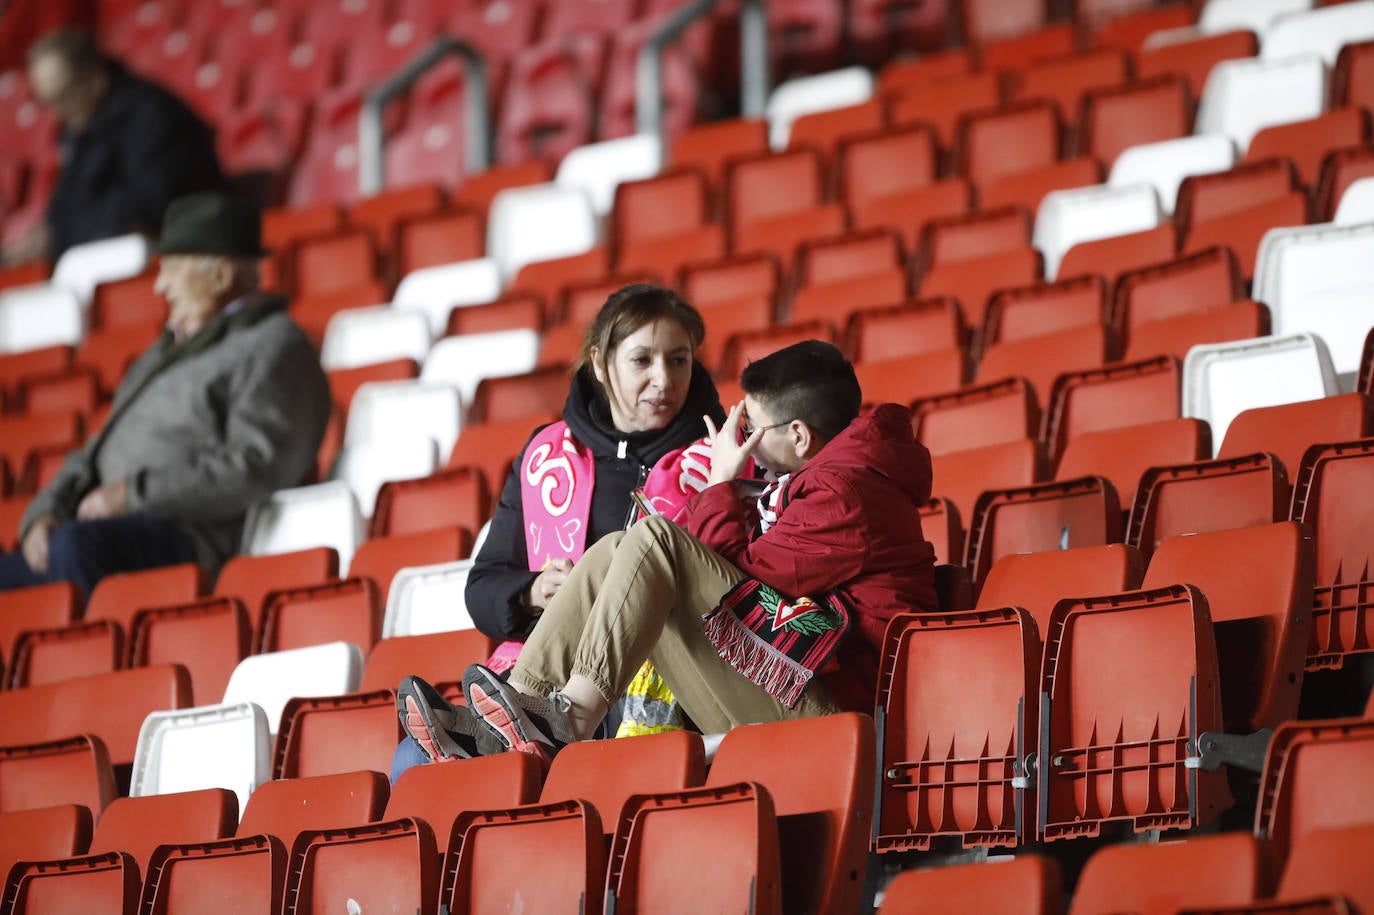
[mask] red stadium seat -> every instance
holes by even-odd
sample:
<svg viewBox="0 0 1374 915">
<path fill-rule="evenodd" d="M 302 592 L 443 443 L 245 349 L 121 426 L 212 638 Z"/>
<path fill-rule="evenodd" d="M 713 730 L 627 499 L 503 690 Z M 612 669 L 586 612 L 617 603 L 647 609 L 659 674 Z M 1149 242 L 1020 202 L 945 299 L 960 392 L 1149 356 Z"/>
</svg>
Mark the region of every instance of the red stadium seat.
<svg viewBox="0 0 1374 915">
<path fill-rule="evenodd" d="M 855 230 L 888 227 L 899 231 L 908 249 L 916 249 L 926 225 L 937 219 L 963 215 L 971 211 L 973 199 L 971 186 L 964 178 L 952 178 L 923 187 L 877 197 L 863 206 L 850 206 Z"/>
<path fill-rule="evenodd" d="M 934 129 L 936 138 L 943 148 L 952 148 L 956 140 L 959 124 L 965 114 L 998 107 L 1004 99 L 1004 88 L 1000 75 L 991 68 L 979 72 L 947 77 L 901 91 L 892 100 L 890 115 L 892 123 L 898 125 L 927 124 Z"/>
<path fill-rule="evenodd" d="M 728 164 L 732 159 L 762 155 L 768 152 L 768 124 L 761 119 L 731 119 L 696 126 L 671 140 L 666 167 L 671 168 L 690 166 L 701 169 L 713 186 L 719 186 L 725 178 Z"/>
<path fill-rule="evenodd" d="M 1136 56 L 1136 70 L 1138 79 L 1145 80 L 1168 74 L 1176 75 L 1186 80 L 1193 99 L 1201 96 L 1211 69 L 1221 61 L 1255 56 L 1258 52 L 1258 40 L 1253 32 L 1241 30 L 1197 37 L 1186 41 L 1173 42 L 1141 50 Z"/>
<path fill-rule="evenodd" d="M 480 215 L 472 211 L 459 209 L 427 214 L 399 217 L 395 225 L 397 274 L 402 276 L 417 269 L 481 257 L 485 246 Z"/>
<path fill-rule="evenodd" d="M 1124 843 L 1101 848 L 1088 859 L 1074 893 L 1072 912 L 1083 913 L 1119 910 L 1124 906 L 1137 911 L 1177 911 L 1184 908 L 1236 906 L 1252 902 L 1267 885 L 1266 863 L 1256 838 L 1245 833 L 1235 832 L 1190 838 L 1186 841 L 1154 844 Z"/>
<path fill-rule="evenodd" d="M 911 405 L 912 425 L 918 439 L 933 455 L 1021 440 L 1035 437 L 1040 423 L 1039 408 L 1029 384 L 1022 378 L 1008 378 L 1000 381 L 914 400 Z"/>
<path fill-rule="evenodd" d="M 1175 208 L 1175 218 L 1188 243 L 1192 244 L 1191 229 L 1194 224 L 1206 222 L 1282 198 L 1297 189 L 1296 176 L 1291 164 L 1279 159 L 1239 165 L 1226 172 L 1186 177 L 1180 185 Z"/>
<path fill-rule="evenodd" d="M 463 468 L 442 470 L 425 478 L 384 483 L 378 494 L 370 532 L 371 537 L 385 537 L 416 533 L 456 525 L 466 530 L 468 538 L 480 528 L 490 514 L 491 492 L 481 475 Z M 469 549 L 472 540 L 465 539 Z"/>
<path fill-rule="evenodd" d="M 920 87 L 928 83 L 947 78 L 967 75 L 975 69 L 976 63 L 971 49 L 967 47 L 942 49 L 914 57 L 902 57 L 888 61 L 878 73 L 878 86 L 883 95 L 891 97 L 907 89 Z"/>
<path fill-rule="evenodd" d="M 1067 251 L 1060 262 L 1057 277 L 1066 277 L 1091 273 L 1102 276 L 1109 284 L 1114 285 L 1120 274 L 1145 267 L 1167 262 L 1176 256 L 1178 245 L 1177 232 L 1172 222 L 1165 222 L 1151 229 L 1075 244 Z"/>
<path fill-rule="evenodd" d="M 1124 506 L 1128 506 L 1134 501 L 1141 476 L 1151 467 L 1182 464 L 1204 460 L 1211 454 L 1211 431 L 1205 422 L 1189 418 L 1178 418 L 1083 433 L 1068 440 L 1059 459 L 1055 476 L 1056 480 L 1068 480 L 1089 475 L 1103 476 L 1112 481 Z"/>
<path fill-rule="evenodd" d="M 452 562 L 466 557 L 471 549 L 471 542 L 465 538 L 460 527 L 451 525 L 423 530 L 412 533 L 373 537 L 360 545 L 350 564 L 349 572 L 352 577 L 366 576 L 371 578 L 380 590 L 381 602 L 385 605 L 393 579 L 400 568 Z"/>
<path fill-rule="evenodd" d="M 1119 279 L 1114 293 L 1111 325 L 1128 336 L 1138 325 L 1192 313 L 1205 312 L 1243 298 L 1242 279 L 1235 254 L 1225 247 L 1215 247 L 1181 257 L 1167 263 L 1124 273 Z"/>
<path fill-rule="evenodd" d="M 257 647 L 258 653 L 275 652 L 339 641 L 344 641 L 359 646 L 365 654 L 381 638 L 382 606 L 379 590 L 370 578 L 351 578 L 341 581 L 273 592 L 265 610 Z"/>
<path fill-rule="evenodd" d="M 1181 414 L 1181 374 L 1179 361 L 1175 358 L 1160 357 L 1129 363 L 1121 363 L 1106 368 L 1063 374 L 1050 392 L 1045 408 L 1044 440 L 1052 460 L 1057 460 L 1069 440 L 1083 433 L 1178 418 Z"/>
<path fill-rule="evenodd" d="M 918 190 L 933 183 L 937 174 L 938 154 L 933 133 L 927 126 L 915 126 L 882 130 L 865 135 L 846 137 L 840 142 L 837 153 L 840 197 L 849 207 L 856 222 L 862 222 L 862 215 L 875 200 L 895 194 Z"/>
<path fill-rule="evenodd" d="M 1032 100 L 1011 104 L 998 109 L 970 113 L 960 121 L 957 155 L 959 172 L 979 187 L 1006 176 L 1052 165 L 1060 159 L 1062 122 L 1058 107 L 1051 101 Z"/>
<path fill-rule="evenodd" d="M 1033 439 L 1024 440 L 933 456 L 932 469 L 936 497 L 950 499 L 962 519 L 972 519 L 976 501 L 985 490 L 1005 489 L 1032 485 L 1042 479 L 1043 469 L 1039 450 Z M 946 561 L 955 561 L 962 557 L 950 556 Z"/>
<path fill-rule="evenodd" d="M 363 673 L 360 689 L 365 692 L 393 689 L 408 675 L 418 676 L 443 689 L 450 685 L 457 687 L 458 699 L 462 702 L 461 675 L 468 664 L 484 662 L 495 648 L 498 642 L 476 629 L 470 628 L 450 631 L 408 636 L 390 636 L 377 643 L 368 657 Z"/>
<path fill-rule="evenodd" d="M 1076 120 L 1082 99 L 1089 90 L 1114 87 L 1126 81 L 1128 73 L 1128 59 L 1125 52 L 1112 48 L 1100 48 L 1058 57 L 1045 58 L 1033 63 L 1018 75 L 1019 79 L 1013 93 L 1014 99 L 1044 99 L 1054 102 L 1067 121 Z"/>
<path fill-rule="evenodd" d="M 954 390 L 963 382 L 967 375 L 967 358 L 965 352 L 956 346 L 948 348 L 865 362 L 855 366 L 856 375 L 860 383 L 865 405 L 889 402 L 907 403 L 916 398 Z"/>
<path fill-rule="evenodd" d="M 1079 157 L 1028 170 L 1006 175 L 985 184 L 979 188 L 979 198 L 982 205 L 989 208 L 998 208 L 1008 206 L 1022 206 L 1034 215 L 1044 197 L 1050 192 L 1102 183 L 1104 175 L 1101 165 L 1095 158 Z"/>
<path fill-rule="evenodd" d="M 1253 276 L 1260 242 L 1266 232 L 1273 228 L 1302 225 L 1307 222 L 1308 202 L 1305 194 L 1300 191 L 1292 191 L 1278 198 L 1271 200 L 1208 220 L 1192 222 L 1182 248 L 1186 254 L 1218 245 L 1227 245 L 1236 253 L 1242 274 L 1248 282 Z"/>
<path fill-rule="evenodd" d="M 1158 7 L 1142 3 L 1119 4 L 1111 0 L 1099 0 L 1081 5 L 1078 10 L 1079 17 L 1090 30 L 1090 41 L 1093 46 L 1117 48 L 1135 57 L 1148 37 L 1156 31 L 1190 26 L 1195 23 L 1196 14 L 1185 3 L 1169 3 Z"/>
<path fill-rule="evenodd" d="M 1058 865 L 1054 859 L 1037 855 L 1019 855 L 1003 864 L 975 863 L 901 873 L 887 886 L 883 902 L 878 911 L 884 915 L 890 913 L 921 912 L 933 915 L 952 915 L 968 906 L 968 910 L 1004 912 L 1008 915 L 1049 915 L 1061 911 L 1063 894 Z"/>
<path fill-rule="evenodd" d="M 78 804 L 98 816 L 118 794 L 114 773 L 107 750 L 100 739 L 92 735 L 82 735 L 26 745 L 8 745 L 0 749 L 0 776 L 4 777 L 0 791 L 0 814 L 67 804 Z"/>
<path fill-rule="evenodd" d="M 129 633 L 128 667 L 140 667 L 168 663 L 185 665 L 191 681 L 192 697 L 197 704 L 214 704 L 221 700 L 234 669 L 252 650 L 253 636 L 249 615 L 242 602 L 235 597 L 212 597 L 188 603 L 144 609 L 135 616 Z"/>
<path fill-rule="evenodd" d="M 1323 158 L 1330 151 L 1362 144 L 1370 140 L 1370 117 L 1368 112 L 1359 108 L 1346 108 L 1328 112 L 1315 118 L 1262 128 L 1254 135 L 1244 155 L 1244 162 L 1262 161 L 1272 157 L 1283 157 L 1295 163 L 1300 184 L 1315 185 Z"/>
<path fill-rule="evenodd" d="M 985 382 L 1005 377 L 1020 376 L 1029 380 L 1040 401 L 1048 404 L 1056 378 L 1063 373 L 1090 370 L 1104 365 L 1115 357 L 1115 344 L 1103 325 L 1095 324 L 1063 330 L 1019 341 L 998 343 L 991 346 L 982 354 L 974 377 L 974 381 Z"/>
<path fill-rule="evenodd" d="M 977 610 L 993 611 L 999 608 L 1019 608 L 1029 613 L 1037 633 L 1047 627 L 1053 607 L 1063 598 L 1112 594 L 1139 588 L 1145 566 L 1137 550 L 1121 543 L 1068 549 L 1010 554 L 1002 557 L 993 564 L 979 590 Z"/>
<path fill-rule="evenodd" d="M 1078 38 L 1076 25 L 1066 22 L 1056 23 L 1024 32 L 1026 25 L 1013 26 L 1012 22 L 1029 24 L 1023 17 L 1026 12 L 1037 18 L 1044 15 L 1043 4 L 1026 0 L 994 0 L 990 3 L 985 0 L 980 0 L 980 4 L 999 20 L 996 34 L 989 37 L 980 50 L 980 59 L 984 69 L 1013 71 L 1025 69 L 1037 61 L 1072 54 L 1076 49 Z M 1013 4 L 1017 10 L 1009 16 L 1005 13 Z"/>
<path fill-rule="evenodd" d="M 999 289 L 1028 285 L 1042 276 L 1042 260 L 1039 253 L 1028 245 L 998 254 L 934 266 L 920 277 L 915 292 L 923 297 L 949 296 L 959 302 L 966 320 L 970 326 L 982 325 L 989 297 Z"/>
<path fill-rule="evenodd" d="M 1263 305 L 1250 300 L 1243 300 L 1209 310 L 1141 324 L 1131 332 L 1123 356 L 1127 360 L 1134 360 L 1169 353 L 1182 360 L 1191 346 L 1246 339 L 1268 335 L 1271 331 L 1269 310 Z"/>
<path fill-rule="evenodd" d="M 486 171 L 473 175 L 466 176 L 463 182 L 451 195 L 450 202 L 452 206 L 471 209 L 485 216 L 495 195 L 505 189 L 542 183 L 552 179 L 552 168 L 548 163 L 540 160 L 535 160 L 509 165 L 495 164 Z M 494 6 L 502 3 L 502 0 L 486 0 Z M 516 5 L 517 10 L 523 5 Z"/>
<path fill-rule="evenodd" d="M 1106 286 L 1098 276 L 1081 276 L 1049 284 L 1042 284 L 1005 290 L 994 295 L 990 303 L 981 338 L 984 344 L 1023 339 L 1070 328 L 1102 323 L 1106 304 Z"/>
<path fill-rule="evenodd" d="M 283 707 L 280 730 L 276 739 L 272 770 L 274 778 L 287 779 L 337 774 L 363 769 L 384 773 L 389 772 L 397 744 L 404 736 L 396 710 L 395 690 L 384 689 L 341 696 L 293 698 Z"/>
<path fill-rule="evenodd" d="M 1292 480 L 1306 451 L 1312 445 L 1353 440 L 1374 434 L 1369 398 L 1360 393 L 1349 393 L 1301 402 L 1244 410 L 1233 419 L 1217 452 L 1217 458 L 1231 458 L 1259 452 L 1272 454 L 1281 460 Z"/>
<path fill-rule="evenodd" d="M 1353 107 L 1367 110 L 1374 109 L 1374 92 L 1370 91 L 1371 77 L 1374 73 L 1374 41 L 1348 43 L 1341 47 L 1332 76 L 1332 107 Z"/>
<path fill-rule="evenodd" d="M 1079 152 L 1093 155 L 1109 168 L 1121 152 L 1132 146 L 1183 137 L 1192 131 L 1187 83 L 1178 77 L 1165 76 L 1131 83 L 1115 88 L 1091 90 L 1085 96 L 1080 127 Z"/>
<path fill-rule="evenodd" d="M 911 299 L 901 304 L 864 309 L 852 314 L 845 332 L 846 348 L 856 363 L 879 362 L 888 359 L 962 346 L 966 333 L 958 305 L 951 298 Z"/>
<path fill-rule="evenodd" d="M 918 269 L 927 269 L 939 265 L 985 258 L 1022 249 L 1030 243 L 1031 227 L 1027 212 L 1018 208 L 1005 208 L 1000 210 L 985 210 L 962 216 L 939 219 L 928 223 L 922 234 Z"/>
</svg>

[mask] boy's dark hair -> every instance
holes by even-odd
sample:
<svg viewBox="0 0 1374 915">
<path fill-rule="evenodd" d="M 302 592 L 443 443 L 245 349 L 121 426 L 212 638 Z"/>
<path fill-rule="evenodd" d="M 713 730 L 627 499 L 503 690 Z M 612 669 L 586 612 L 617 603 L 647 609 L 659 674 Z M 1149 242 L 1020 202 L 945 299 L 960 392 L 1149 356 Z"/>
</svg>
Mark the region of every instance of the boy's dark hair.
<svg viewBox="0 0 1374 915">
<path fill-rule="evenodd" d="M 786 347 L 747 365 L 741 375 L 740 382 L 744 392 L 766 405 L 775 422 L 801 420 L 827 441 L 841 433 L 859 414 L 862 399 L 861 390 L 852 365 L 833 344 L 817 340 L 807 340 Z"/>
</svg>

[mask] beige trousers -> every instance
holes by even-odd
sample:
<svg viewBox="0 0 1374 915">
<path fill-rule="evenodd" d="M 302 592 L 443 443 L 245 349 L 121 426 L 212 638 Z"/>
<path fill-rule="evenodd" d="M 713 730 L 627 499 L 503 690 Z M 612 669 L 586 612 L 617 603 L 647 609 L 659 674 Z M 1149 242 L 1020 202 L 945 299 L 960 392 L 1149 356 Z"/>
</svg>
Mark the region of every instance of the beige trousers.
<svg viewBox="0 0 1374 915">
<path fill-rule="evenodd" d="M 572 673 L 587 677 L 611 704 L 621 695 L 645 659 L 649 659 L 687 713 L 704 733 L 722 733 L 737 725 L 815 716 L 838 711 L 824 687 L 814 681 L 794 708 L 789 709 L 726 663 L 706 636 L 701 619 L 745 574 L 677 525 L 662 517 L 650 517 L 635 524 L 629 531 L 605 536 L 587 551 L 551 601 L 525 645 L 511 675 L 512 682 L 543 695 L 563 687 Z"/>
</svg>

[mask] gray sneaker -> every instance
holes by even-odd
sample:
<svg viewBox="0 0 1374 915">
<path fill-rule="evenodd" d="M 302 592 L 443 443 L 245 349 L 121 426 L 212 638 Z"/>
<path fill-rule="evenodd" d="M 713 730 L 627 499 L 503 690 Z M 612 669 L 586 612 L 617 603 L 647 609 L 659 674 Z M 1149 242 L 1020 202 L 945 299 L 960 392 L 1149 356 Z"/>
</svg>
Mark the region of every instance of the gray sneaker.
<svg viewBox="0 0 1374 915">
<path fill-rule="evenodd" d="M 466 758 L 503 752 L 507 746 L 479 716 L 467 707 L 451 704 L 431 685 L 419 677 L 406 676 L 397 689 L 397 709 L 403 728 L 430 760 L 437 761 Z"/>
<path fill-rule="evenodd" d="M 562 693 L 554 692 L 547 698 L 528 696 L 515 689 L 486 667 L 476 664 L 468 666 L 463 679 L 463 687 L 470 709 L 482 718 L 510 749 L 535 755 L 547 764 L 562 747 L 576 740 L 569 716 L 571 703 Z"/>
</svg>

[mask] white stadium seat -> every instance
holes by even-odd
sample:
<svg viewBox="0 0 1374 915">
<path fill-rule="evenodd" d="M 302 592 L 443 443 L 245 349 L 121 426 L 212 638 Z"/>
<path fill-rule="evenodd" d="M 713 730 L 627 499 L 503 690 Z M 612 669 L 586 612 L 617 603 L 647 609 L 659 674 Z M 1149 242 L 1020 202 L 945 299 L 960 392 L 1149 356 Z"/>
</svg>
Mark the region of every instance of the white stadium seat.
<svg viewBox="0 0 1374 915">
<path fill-rule="evenodd" d="M 457 387 L 464 405 L 470 405 L 479 382 L 486 377 L 502 377 L 527 373 L 536 367 L 541 338 L 538 332 L 524 328 L 448 337 L 437 341 L 424 361 L 420 375 L 421 381 L 448 384 Z"/>
<path fill-rule="evenodd" d="M 1182 416 L 1208 421 L 1211 429 L 1214 452 L 1219 449 L 1231 421 L 1243 410 L 1313 400 L 1340 392 L 1325 342 L 1311 334 L 1297 334 L 1281 337 L 1271 336 L 1217 344 L 1196 345 L 1188 351 L 1184 364 L 1182 390 Z"/>
<path fill-rule="evenodd" d="M 437 339 L 446 332 L 450 312 L 456 307 L 488 303 L 500 297 L 502 286 L 500 272 L 495 261 L 489 258 L 479 258 L 415 270 L 403 277 L 397 286 L 392 301 L 393 308 L 419 311 L 427 317 L 432 338 Z"/>
<path fill-rule="evenodd" d="M 433 342 L 428 318 L 422 312 L 393 308 L 387 305 L 342 310 L 332 316 L 327 325 L 321 349 L 321 364 L 327 371 L 361 366 L 396 359 L 409 358 L 421 363 Z"/>
<path fill-rule="evenodd" d="M 266 500 L 251 507 L 246 518 L 241 552 L 251 555 L 273 554 L 317 547 L 332 547 L 338 552 L 340 569 L 346 569 L 363 537 L 362 521 L 356 498 L 347 482 L 336 480 L 313 485 L 277 491 Z"/>
<path fill-rule="evenodd" d="M 357 645 L 340 641 L 318 645 L 250 656 L 239 662 L 232 673 L 224 695 L 225 703 L 251 702 L 261 707 L 265 714 L 269 731 L 275 735 L 279 728 L 282 711 L 288 701 L 295 697 L 333 696 L 356 691 L 360 685 L 363 660 L 361 649 Z"/>
<path fill-rule="evenodd" d="M 75 245 L 65 251 L 58 259 L 53 269 L 51 284 L 72 291 L 84 307 L 88 307 L 99 284 L 138 276 L 146 269 L 149 258 L 149 240 L 140 234 L 129 234 L 121 236 Z"/>
<path fill-rule="evenodd" d="M 366 441 L 343 445 L 330 477 L 347 482 L 357 498 L 360 511 L 365 519 L 372 516 L 378 491 L 385 482 L 423 478 L 435 472 L 439 465 L 437 446 L 432 437 L 422 434 Z"/>
<path fill-rule="evenodd" d="M 594 248 L 600 239 L 598 221 L 587 193 L 579 188 L 568 188 L 549 183 L 526 187 L 508 188 L 498 193 L 492 202 L 488 217 L 487 254 L 497 262 L 506 283 L 526 264 L 581 254 Z"/>
<path fill-rule="evenodd" d="M 1055 280 L 1060 261 L 1070 248 L 1079 243 L 1143 231 L 1156 227 L 1161 221 L 1159 198 L 1154 186 L 1147 182 L 1124 186 L 1098 185 L 1051 192 L 1043 200 L 1037 213 L 1033 235 L 1033 246 L 1043 254 L 1046 280 Z"/>
<path fill-rule="evenodd" d="M 1272 21 L 1261 36 L 1260 57 L 1267 59 L 1278 59 L 1308 52 L 1318 54 L 1328 67 L 1333 67 L 1342 45 L 1362 42 L 1374 38 L 1374 0 L 1359 0 L 1318 9 L 1287 14 Z"/>
<path fill-rule="evenodd" d="M 1310 9 L 1314 0 L 1207 0 L 1199 15 L 1198 30 L 1205 35 L 1238 30 L 1248 30 L 1261 34 L 1273 20 L 1285 14 Z"/>
<path fill-rule="evenodd" d="M 62 344 L 77 345 L 84 336 L 83 310 L 75 294 L 69 290 L 43 283 L 16 287 L 0 292 L 0 353 L 16 352 Z"/>
<path fill-rule="evenodd" d="M 465 587 L 474 560 L 470 558 L 442 564 L 404 568 L 397 572 L 390 589 L 382 627 L 382 637 L 408 636 L 475 628 L 465 604 Z"/>
<path fill-rule="evenodd" d="M 359 386 L 350 404 L 344 439 L 346 446 L 367 442 L 380 443 L 389 442 L 408 443 L 427 437 L 436 444 L 437 454 L 446 456 L 451 452 L 460 430 L 462 405 L 458 390 L 454 385 L 427 381 L 406 380 L 400 381 L 367 382 Z"/>
<path fill-rule="evenodd" d="M 799 77 L 786 81 L 773 90 L 766 104 L 765 112 L 769 125 L 770 147 L 777 152 L 787 147 L 793 122 L 804 115 L 856 105 L 868 101 L 874 93 L 875 81 L 873 74 L 865 68 L 856 66 L 815 75 Z"/>
<path fill-rule="evenodd" d="M 1327 88 L 1326 68 L 1320 56 L 1313 52 L 1275 60 L 1248 58 L 1223 61 L 1215 65 L 1209 74 L 1198 108 L 1195 127 L 1195 133 L 1220 133 L 1231 137 L 1243 154 L 1256 133 L 1265 127 L 1310 119 L 1324 113 Z"/>
<path fill-rule="evenodd" d="M 586 193 L 597 216 L 604 217 L 612 209 L 616 189 L 621 183 L 651 178 L 658 174 L 662 165 L 662 144 L 658 137 L 647 134 L 636 135 L 583 145 L 570 151 L 559 165 L 554 182 L 560 188 L 579 189 Z"/>
<path fill-rule="evenodd" d="M 154 713 L 145 718 L 138 737 L 130 782 L 129 795 L 133 797 L 172 793 L 218 787 L 235 792 L 241 811 L 255 788 L 270 779 L 272 742 L 267 716 L 262 707 L 250 701 L 237 701 Z"/>
<path fill-rule="evenodd" d="M 1340 199 L 1333 221 L 1338 225 L 1351 225 L 1369 222 L 1374 222 L 1374 176 L 1360 179 L 1347 186 Z"/>
<path fill-rule="evenodd" d="M 1112 165 L 1108 184 L 1117 187 L 1144 182 L 1152 184 L 1159 195 L 1161 209 L 1165 215 L 1172 215 L 1180 183 L 1188 176 L 1226 171 L 1234 165 L 1237 157 L 1234 143 L 1224 135 L 1200 134 L 1165 141 L 1134 146 L 1123 151 Z"/>
</svg>

